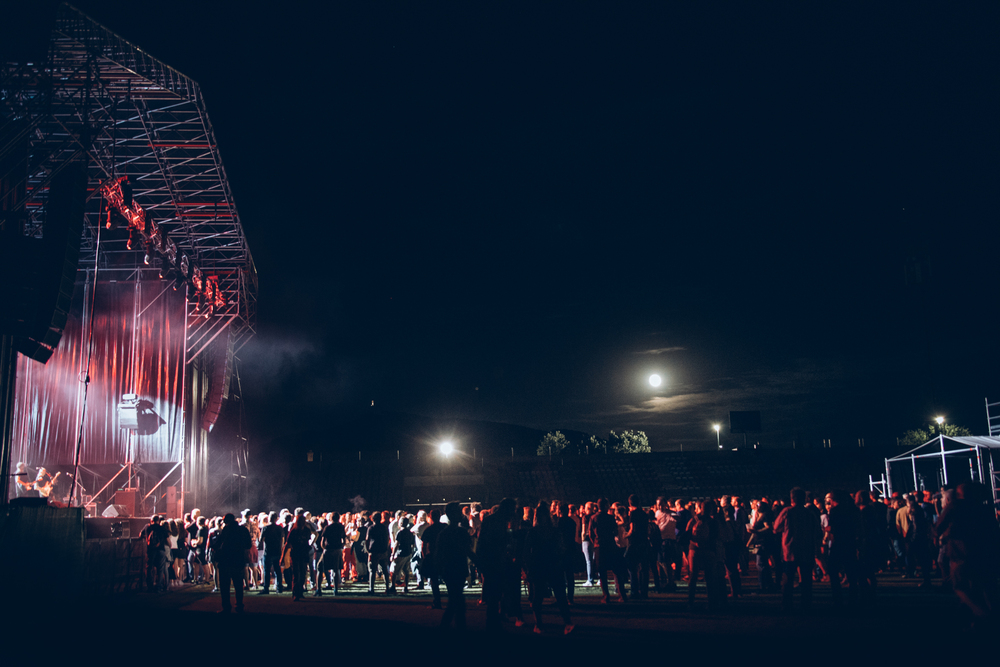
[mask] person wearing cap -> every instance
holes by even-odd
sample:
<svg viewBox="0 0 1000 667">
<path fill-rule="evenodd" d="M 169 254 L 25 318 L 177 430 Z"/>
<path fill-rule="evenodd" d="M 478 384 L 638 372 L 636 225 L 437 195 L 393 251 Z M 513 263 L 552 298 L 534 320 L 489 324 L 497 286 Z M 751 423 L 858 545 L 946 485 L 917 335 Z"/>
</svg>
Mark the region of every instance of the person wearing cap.
<svg viewBox="0 0 1000 667">
<path fill-rule="evenodd" d="M 219 535 L 215 555 L 219 573 L 219 583 L 222 605 L 221 613 L 231 613 L 230 594 L 230 582 L 233 586 L 236 602 L 236 613 L 242 613 L 244 609 L 243 598 L 245 569 L 250 557 L 252 543 L 250 534 L 246 527 L 237 523 L 234 513 L 227 513 L 223 520 L 223 527 Z"/>
</svg>

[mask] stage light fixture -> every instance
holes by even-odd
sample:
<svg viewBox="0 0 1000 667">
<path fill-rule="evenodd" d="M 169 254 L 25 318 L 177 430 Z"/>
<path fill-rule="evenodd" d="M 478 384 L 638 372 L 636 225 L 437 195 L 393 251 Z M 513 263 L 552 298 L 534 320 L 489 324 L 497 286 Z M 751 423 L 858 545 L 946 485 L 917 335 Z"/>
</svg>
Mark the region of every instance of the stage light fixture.
<svg viewBox="0 0 1000 667">
<path fill-rule="evenodd" d="M 117 229 L 123 224 L 128 225 L 128 219 L 121 214 L 117 209 L 110 207 L 109 206 L 106 224 L 106 229 L 112 230 Z"/>
<path fill-rule="evenodd" d="M 120 180 L 119 184 L 122 196 L 122 202 L 125 207 L 132 208 L 133 202 L 133 189 L 128 177 L 124 177 Z"/>
</svg>

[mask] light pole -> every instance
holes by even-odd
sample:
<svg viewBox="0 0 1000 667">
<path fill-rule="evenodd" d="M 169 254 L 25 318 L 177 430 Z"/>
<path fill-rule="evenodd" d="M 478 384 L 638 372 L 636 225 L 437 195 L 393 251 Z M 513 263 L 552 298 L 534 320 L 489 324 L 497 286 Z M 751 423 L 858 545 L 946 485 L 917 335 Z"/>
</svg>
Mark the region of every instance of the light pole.
<svg viewBox="0 0 1000 667">
<path fill-rule="evenodd" d="M 717 423 L 712 426 L 715 431 L 717 435 L 717 441 L 718 449 L 722 450 L 721 441 L 721 437 L 720 433 L 721 425 Z"/>
<path fill-rule="evenodd" d="M 941 461 L 943 481 L 946 486 L 948 483 L 947 462 L 943 437 L 943 425 L 946 419 L 942 416 L 938 416 L 934 419 L 938 426 L 939 434 L 939 442 L 941 453 Z"/>
</svg>

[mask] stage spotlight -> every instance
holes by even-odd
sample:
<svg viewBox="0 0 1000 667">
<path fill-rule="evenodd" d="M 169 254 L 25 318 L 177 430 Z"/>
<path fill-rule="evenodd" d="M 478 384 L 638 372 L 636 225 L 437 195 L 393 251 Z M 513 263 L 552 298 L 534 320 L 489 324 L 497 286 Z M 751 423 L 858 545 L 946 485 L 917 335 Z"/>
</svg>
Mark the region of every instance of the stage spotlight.
<svg viewBox="0 0 1000 667">
<path fill-rule="evenodd" d="M 117 229 L 123 224 L 127 225 L 128 221 L 117 209 L 109 207 L 106 225 L 106 229 L 111 230 Z"/>
<path fill-rule="evenodd" d="M 127 177 L 124 177 L 120 182 L 120 186 L 122 195 L 123 205 L 131 209 L 133 202 L 133 189 L 131 184 Z"/>
</svg>

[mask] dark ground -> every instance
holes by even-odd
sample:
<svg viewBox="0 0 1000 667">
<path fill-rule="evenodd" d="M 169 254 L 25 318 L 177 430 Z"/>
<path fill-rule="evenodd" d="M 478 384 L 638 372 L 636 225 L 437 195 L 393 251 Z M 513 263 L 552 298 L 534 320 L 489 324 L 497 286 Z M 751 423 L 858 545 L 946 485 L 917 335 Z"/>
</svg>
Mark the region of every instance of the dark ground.
<svg viewBox="0 0 1000 667">
<path fill-rule="evenodd" d="M 803 661 L 813 664 L 836 662 L 896 664 L 904 660 L 911 664 L 948 663 L 994 655 L 995 628 L 972 630 L 966 613 L 938 579 L 930 591 L 918 589 L 918 582 L 887 573 L 881 577 L 877 602 L 868 608 L 837 608 L 832 603 L 828 583 L 816 583 L 813 609 L 783 613 L 779 595 L 756 595 L 756 578 L 745 577 L 745 597 L 717 613 L 708 612 L 703 587 L 692 610 L 683 592 L 650 595 L 650 600 L 601 605 L 599 588 L 577 588 L 577 603 L 572 610 L 575 631 L 566 638 L 552 600 L 546 606 L 549 636 L 534 636 L 532 616 L 524 598 L 525 625 L 519 629 L 508 623 L 502 637 L 485 633 L 485 610 L 477 604 L 479 587 L 467 591 L 468 629 L 463 635 L 437 629 L 443 612 L 429 609 L 429 591 L 391 597 L 364 595 L 365 585 L 350 585 L 339 595 L 293 602 L 289 594 L 262 596 L 248 591 L 245 615 L 219 616 L 220 601 L 209 586 L 188 586 L 162 594 L 139 593 L 61 613 L 58 604 L 36 614 L 25 611 L 4 623 L 9 634 L 28 650 L 37 634 L 43 655 L 70 652 L 73 664 L 89 664 L 102 655 L 117 661 L 168 664 L 213 662 L 251 664 L 269 655 L 286 654 L 305 660 L 315 656 L 328 665 L 346 661 L 360 665 L 419 664 L 433 660 L 481 664 L 515 664 L 532 660 L 653 660 L 660 664 L 694 660 L 696 664 L 718 664 Z"/>
</svg>

